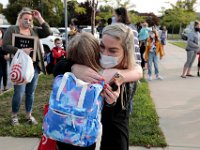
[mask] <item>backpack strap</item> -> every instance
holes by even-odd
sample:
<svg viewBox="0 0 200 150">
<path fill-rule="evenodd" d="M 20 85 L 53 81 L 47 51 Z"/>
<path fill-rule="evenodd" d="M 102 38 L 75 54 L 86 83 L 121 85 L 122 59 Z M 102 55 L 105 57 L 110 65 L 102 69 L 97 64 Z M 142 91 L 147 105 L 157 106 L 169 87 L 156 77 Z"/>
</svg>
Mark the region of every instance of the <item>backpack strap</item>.
<svg viewBox="0 0 200 150">
<path fill-rule="evenodd" d="M 83 106 L 84 101 L 85 97 L 87 91 L 88 83 L 82 81 L 78 79 L 74 76 L 75 75 L 69 72 L 68 72 L 64 74 L 62 79 L 61 84 L 57 92 L 56 99 L 58 101 L 60 100 L 60 96 L 63 90 L 63 87 L 64 89 L 66 83 L 69 76 L 69 75 L 73 77 L 74 79 L 75 81 L 76 79 L 76 84 L 79 86 L 83 86 L 81 92 L 78 103 L 77 107 L 82 108 Z"/>
<path fill-rule="evenodd" d="M 83 85 L 79 99 L 77 107 L 82 108 L 83 106 L 84 101 L 87 90 L 88 84 L 84 85 Z"/>
</svg>

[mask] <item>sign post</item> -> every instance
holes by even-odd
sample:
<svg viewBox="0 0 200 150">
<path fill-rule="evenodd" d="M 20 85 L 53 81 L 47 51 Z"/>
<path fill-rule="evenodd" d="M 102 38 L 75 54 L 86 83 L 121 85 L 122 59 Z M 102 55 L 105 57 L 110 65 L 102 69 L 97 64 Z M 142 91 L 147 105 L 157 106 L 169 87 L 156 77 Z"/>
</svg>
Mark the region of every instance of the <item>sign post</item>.
<svg viewBox="0 0 200 150">
<path fill-rule="evenodd" d="M 67 0 L 64 0 L 64 5 L 65 9 L 64 13 L 65 11 L 65 42 L 66 52 L 68 49 L 68 30 L 67 32 L 68 22 L 67 9 Z"/>
</svg>

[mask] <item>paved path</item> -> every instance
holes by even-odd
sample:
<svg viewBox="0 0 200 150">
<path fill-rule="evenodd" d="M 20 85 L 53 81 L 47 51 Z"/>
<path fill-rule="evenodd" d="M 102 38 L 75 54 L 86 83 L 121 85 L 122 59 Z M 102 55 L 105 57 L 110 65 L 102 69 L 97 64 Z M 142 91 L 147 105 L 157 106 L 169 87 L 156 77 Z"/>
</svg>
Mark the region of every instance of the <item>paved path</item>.
<svg viewBox="0 0 200 150">
<path fill-rule="evenodd" d="M 149 83 L 150 88 L 152 97 L 155 103 L 157 112 L 160 118 L 160 125 L 163 131 L 167 141 L 169 147 L 165 148 L 167 150 L 200 150 L 200 89 L 200 77 L 192 77 L 194 78 L 189 77 L 185 79 L 181 78 L 180 76 L 182 72 L 182 68 L 186 58 L 186 54 L 185 50 L 174 46 L 169 44 L 165 47 L 166 55 L 160 62 L 160 70 L 161 74 L 165 79 L 162 81 L 154 80 Z M 192 72 L 195 76 L 197 72 L 197 59 L 194 63 Z M 137 148 L 134 150 L 142 150 L 142 148 Z"/>
<path fill-rule="evenodd" d="M 160 118 L 160 126 L 163 131 L 169 146 L 163 149 L 166 150 L 200 150 L 200 91 L 200 78 L 196 77 L 183 79 L 180 77 L 182 69 L 184 63 L 186 58 L 185 50 L 169 44 L 165 47 L 166 51 L 166 55 L 160 62 L 160 70 L 161 74 L 165 79 L 162 81 L 154 80 L 149 83 L 151 94 L 156 106 L 157 112 Z M 40 139 L 34 138 L 20 138 L 4 137 L 0 137 L 0 149 L 5 150 L 13 150 L 11 149 L 20 150 L 36 150 Z M 140 147 L 130 147 L 130 150 L 146 150 L 146 148 Z M 194 65 L 192 73 L 196 74 L 196 68 L 197 60 Z M 151 150 L 163 150 L 162 148 L 151 148 Z"/>
</svg>

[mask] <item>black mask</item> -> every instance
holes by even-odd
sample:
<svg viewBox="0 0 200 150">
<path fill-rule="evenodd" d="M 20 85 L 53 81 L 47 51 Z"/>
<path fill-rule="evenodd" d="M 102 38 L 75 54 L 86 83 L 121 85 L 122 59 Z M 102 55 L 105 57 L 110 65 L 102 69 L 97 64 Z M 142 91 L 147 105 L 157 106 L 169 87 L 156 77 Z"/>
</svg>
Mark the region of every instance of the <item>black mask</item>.
<svg viewBox="0 0 200 150">
<path fill-rule="evenodd" d="M 197 32 L 200 32 L 200 28 L 195 28 L 196 33 Z"/>
</svg>

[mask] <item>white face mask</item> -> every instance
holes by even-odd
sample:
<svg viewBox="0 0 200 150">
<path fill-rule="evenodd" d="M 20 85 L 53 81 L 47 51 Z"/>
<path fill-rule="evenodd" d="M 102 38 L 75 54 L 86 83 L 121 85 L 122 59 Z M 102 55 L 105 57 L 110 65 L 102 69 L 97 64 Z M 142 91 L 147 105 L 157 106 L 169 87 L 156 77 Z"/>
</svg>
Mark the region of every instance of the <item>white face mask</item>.
<svg viewBox="0 0 200 150">
<path fill-rule="evenodd" d="M 63 44 L 56 44 L 57 47 L 62 47 Z"/>
<path fill-rule="evenodd" d="M 155 34 L 151 34 L 150 36 L 153 40 L 155 38 Z"/>
<path fill-rule="evenodd" d="M 101 53 L 100 54 L 101 58 L 100 59 L 100 65 L 105 69 L 107 69 L 112 68 L 118 65 L 119 64 L 118 61 L 119 60 L 118 57 L 116 57 L 104 55 Z"/>
</svg>

